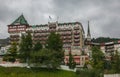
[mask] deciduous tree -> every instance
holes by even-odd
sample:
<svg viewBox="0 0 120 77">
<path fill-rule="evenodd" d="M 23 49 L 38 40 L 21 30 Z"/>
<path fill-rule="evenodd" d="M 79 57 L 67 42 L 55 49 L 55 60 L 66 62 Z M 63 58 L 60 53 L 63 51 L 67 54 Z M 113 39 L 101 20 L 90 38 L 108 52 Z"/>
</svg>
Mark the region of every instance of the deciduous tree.
<svg viewBox="0 0 120 77">
<path fill-rule="evenodd" d="M 104 68 L 104 55 L 101 50 L 97 47 L 93 47 L 92 50 L 92 58 L 91 63 L 93 67 L 93 68 L 98 69 L 99 69 L 103 70 Z"/>
</svg>

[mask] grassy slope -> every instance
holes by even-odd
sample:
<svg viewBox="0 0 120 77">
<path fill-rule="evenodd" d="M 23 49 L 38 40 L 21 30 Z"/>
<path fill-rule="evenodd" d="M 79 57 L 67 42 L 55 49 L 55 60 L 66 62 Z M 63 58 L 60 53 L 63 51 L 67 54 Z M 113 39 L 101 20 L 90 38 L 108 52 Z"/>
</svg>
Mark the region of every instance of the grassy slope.
<svg viewBox="0 0 120 77">
<path fill-rule="evenodd" d="M 76 74 L 73 72 L 68 71 L 58 70 L 54 71 L 45 69 L 34 69 L 20 68 L 8 68 L 0 67 L 0 77 L 76 77 Z"/>
</svg>

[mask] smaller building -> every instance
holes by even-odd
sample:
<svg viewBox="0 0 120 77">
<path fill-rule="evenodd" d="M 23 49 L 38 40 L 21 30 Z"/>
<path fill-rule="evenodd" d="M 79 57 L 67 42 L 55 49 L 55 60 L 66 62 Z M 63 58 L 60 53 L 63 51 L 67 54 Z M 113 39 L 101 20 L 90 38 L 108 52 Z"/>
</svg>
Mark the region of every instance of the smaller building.
<svg viewBox="0 0 120 77">
<path fill-rule="evenodd" d="M 120 54 L 120 40 L 111 42 L 99 43 L 91 43 L 91 46 L 98 46 L 105 55 L 106 59 L 107 60 L 111 60 L 111 55 L 115 53 L 117 50 Z"/>
<path fill-rule="evenodd" d="M 9 46 L 1 47 L 0 52 L 0 64 L 3 60 L 3 56 L 7 53 L 8 48 L 9 50 L 10 45 L 7 45 Z"/>
</svg>

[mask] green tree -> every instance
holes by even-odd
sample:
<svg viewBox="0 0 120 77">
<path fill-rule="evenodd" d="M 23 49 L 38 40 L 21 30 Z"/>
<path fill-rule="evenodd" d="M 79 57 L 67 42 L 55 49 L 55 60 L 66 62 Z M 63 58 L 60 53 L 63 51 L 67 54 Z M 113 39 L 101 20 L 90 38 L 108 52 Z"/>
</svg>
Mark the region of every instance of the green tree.
<svg viewBox="0 0 120 77">
<path fill-rule="evenodd" d="M 101 50 L 97 47 L 96 46 L 92 48 L 92 58 L 91 63 L 93 68 L 95 69 L 99 69 L 103 70 L 104 68 L 104 55 Z"/>
<path fill-rule="evenodd" d="M 17 56 L 17 43 L 15 42 L 14 41 L 8 51 L 11 55 L 12 56 L 14 57 Z"/>
<path fill-rule="evenodd" d="M 59 68 L 60 62 L 58 61 L 60 61 L 57 57 L 57 60 L 55 56 L 56 52 L 57 51 L 52 50 L 52 51 L 48 49 L 44 48 L 42 49 L 37 52 L 33 52 L 31 53 L 32 57 L 32 61 L 35 65 L 36 66 L 46 66 L 47 68 L 56 69 L 58 66 Z"/>
<path fill-rule="evenodd" d="M 19 57 L 22 61 L 23 62 L 27 61 L 26 60 L 26 58 L 25 51 L 26 53 L 25 49 L 25 45 L 24 47 L 25 43 L 25 36 L 26 35 L 22 34 L 19 46 Z"/>
<path fill-rule="evenodd" d="M 113 57 L 112 62 L 112 68 L 115 72 L 116 73 L 120 73 L 119 70 L 120 72 L 120 56 L 118 52 L 117 50 Z"/>
<path fill-rule="evenodd" d="M 56 32 L 52 32 L 49 36 L 46 44 L 46 48 L 49 50 L 50 50 L 51 53 L 49 53 L 53 56 L 51 56 L 51 60 L 50 63 L 51 61 L 51 66 L 55 68 L 59 67 L 63 60 L 64 54 L 63 50 L 62 49 L 63 46 L 62 41 L 60 38 L 60 35 L 55 33 Z"/>
<path fill-rule="evenodd" d="M 50 66 L 51 54 L 50 50 L 46 49 L 42 49 L 39 54 L 39 55 L 37 53 L 38 58 L 39 57 L 39 62 L 43 65 L 47 65 L 45 66 L 50 67 L 49 64 Z"/>
<path fill-rule="evenodd" d="M 71 50 L 69 53 L 69 61 L 68 65 L 70 69 L 74 69 L 76 65 L 76 63 L 74 61 L 73 57 L 71 53 Z"/>
<path fill-rule="evenodd" d="M 57 51 L 61 51 L 63 46 L 62 41 L 60 38 L 60 35 L 55 33 L 56 32 L 52 32 L 49 36 L 47 41 L 46 48 Z"/>
<path fill-rule="evenodd" d="M 17 52 L 18 54 L 17 49 L 17 44 L 18 43 L 14 42 L 10 45 L 12 46 L 8 49 L 8 53 L 5 55 L 4 60 L 12 62 L 15 62 L 15 60 L 17 57 Z"/>
<path fill-rule="evenodd" d="M 32 50 L 32 37 L 30 33 L 27 33 L 27 35 L 24 35 L 22 34 L 20 45 L 19 44 L 20 57 L 23 61 L 24 63 L 26 61 L 28 63 L 30 58 L 30 54 Z"/>
<path fill-rule="evenodd" d="M 38 51 L 42 49 L 42 44 L 39 42 L 38 42 L 34 45 L 33 50 L 34 51 Z"/>
</svg>

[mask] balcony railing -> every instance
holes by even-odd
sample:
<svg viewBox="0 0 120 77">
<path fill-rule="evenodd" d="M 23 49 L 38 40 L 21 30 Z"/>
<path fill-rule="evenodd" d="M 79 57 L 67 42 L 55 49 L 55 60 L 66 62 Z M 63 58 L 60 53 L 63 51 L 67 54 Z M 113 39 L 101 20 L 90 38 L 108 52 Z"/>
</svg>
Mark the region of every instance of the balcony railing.
<svg viewBox="0 0 120 77">
<path fill-rule="evenodd" d="M 74 42 L 80 42 L 80 39 L 74 39 Z"/>
<path fill-rule="evenodd" d="M 74 43 L 74 46 L 80 46 L 80 43 Z"/>
<path fill-rule="evenodd" d="M 44 33 L 48 32 L 48 30 L 35 30 L 34 33 Z"/>
<path fill-rule="evenodd" d="M 80 38 L 80 36 L 78 35 L 74 35 L 75 40 L 76 39 Z"/>
<path fill-rule="evenodd" d="M 10 41 L 19 41 L 19 38 L 10 38 Z"/>
<path fill-rule="evenodd" d="M 28 30 L 25 32 L 29 32 L 32 33 L 34 31 L 32 30 Z"/>
<path fill-rule="evenodd" d="M 19 35 L 10 35 L 10 38 L 19 38 Z"/>
<path fill-rule="evenodd" d="M 76 35 L 80 34 L 80 32 L 74 32 L 74 35 Z"/>
<path fill-rule="evenodd" d="M 71 43 L 73 41 L 71 40 L 63 40 L 63 43 Z"/>
<path fill-rule="evenodd" d="M 74 30 L 79 30 L 79 27 L 74 27 Z"/>
</svg>

